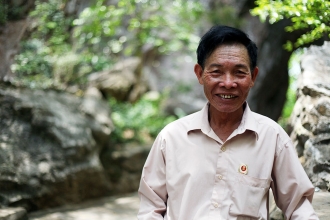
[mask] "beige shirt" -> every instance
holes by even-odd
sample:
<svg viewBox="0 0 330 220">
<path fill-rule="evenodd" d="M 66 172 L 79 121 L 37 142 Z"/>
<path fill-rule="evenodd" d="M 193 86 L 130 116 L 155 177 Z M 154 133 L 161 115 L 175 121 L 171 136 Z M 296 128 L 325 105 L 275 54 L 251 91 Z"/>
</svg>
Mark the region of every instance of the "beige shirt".
<svg viewBox="0 0 330 220">
<path fill-rule="evenodd" d="M 138 219 L 143 220 L 165 219 L 170 220 L 193 220 L 268 219 L 268 196 L 269 188 L 272 188 L 277 206 L 281 208 L 287 219 L 318 219 L 311 204 L 314 188 L 302 167 L 289 137 L 279 125 L 267 117 L 252 112 L 247 105 L 241 123 L 223 144 L 211 128 L 208 121 L 208 105 L 198 112 L 182 118 L 166 126 L 160 133 L 156 139 L 143 169 L 139 190 L 140 204 Z"/>
</svg>

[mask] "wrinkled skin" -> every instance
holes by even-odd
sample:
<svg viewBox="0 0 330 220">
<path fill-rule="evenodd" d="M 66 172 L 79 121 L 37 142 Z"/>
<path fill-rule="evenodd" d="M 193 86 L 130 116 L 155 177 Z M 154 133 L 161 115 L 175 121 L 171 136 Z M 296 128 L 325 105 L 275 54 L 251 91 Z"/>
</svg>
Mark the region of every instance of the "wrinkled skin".
<svg viewBox="0 0 330 220">
<path fill-rule="evenodd" d="M 250 59 L 246 48 L 240 44 L 230 44 L 226 45 L 220 45 L 206 60 L 204 69 L 198 64 L 195 65 L 194 70 L 199 82 L 204 88 L 204 93 L 210 104 L 209 115 L 210 124 L 212 128 L 216 128 L 212 125 L 223 127 L 227 122 L 228 133 L 230 134 L 232 130 L 237 127 L 242 117 L 244 111 L 242 106 L 246 100 L 250 90 L 254 85 L 258 73 L 258 69 L 257 67 L 251 70 L 250 65 Z"/>
</svg>

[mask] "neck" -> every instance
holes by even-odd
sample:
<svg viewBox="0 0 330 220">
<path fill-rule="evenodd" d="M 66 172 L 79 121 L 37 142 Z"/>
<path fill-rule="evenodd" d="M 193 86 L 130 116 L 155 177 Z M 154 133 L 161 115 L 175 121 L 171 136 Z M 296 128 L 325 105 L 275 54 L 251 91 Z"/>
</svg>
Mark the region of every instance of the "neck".
<svg viewBox="0 0 330 220">
<path fill-rule="evenodd" d="M 241 122 L 244 111 L 243 107 L 234 112 L 226 113 L 220 112 L 211 106 L 210 105 L 209 112 L 209 121 L 210 125 L 213 130 L 222 141 L 225 141 L 235 129 L 237 129 Z"/>
</svg>

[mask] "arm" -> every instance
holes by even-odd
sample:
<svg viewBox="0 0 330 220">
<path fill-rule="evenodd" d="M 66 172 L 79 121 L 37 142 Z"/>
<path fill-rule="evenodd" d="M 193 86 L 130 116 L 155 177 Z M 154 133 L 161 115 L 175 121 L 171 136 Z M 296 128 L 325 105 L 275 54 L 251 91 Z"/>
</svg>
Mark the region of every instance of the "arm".
<svg viewBox="0 0 330 220">
<path fill-rule="evenodd" d="M 314 192 L 314 188 L 304 170 L 301 165 L 297 155 L 291 141 L 289 141 L 277 152 L 274 164 L 273 171 L 272 175 L 273 181 L 271 186 L 274 193 L 274 197 L 277 205 L 283 212 L 286 218 L 292 220 L 297 219 L 301 219 L 318 220 L 314 210 L 311 204 Z"/>
<path fill-rule="evenodd" d="M 140 206 L 138 216 L 138 220 L 151 220 L 164 219 L 163 217 L 166 211 L 166 204 L 167 196 L 166 185 L 165 162 L 165 156 L 163 151 L 165 146 L 165 140 L 162 140 L 161 135 L 158 135 L 152 147 L 145 164 L 142 173 L 139 190 L 138 190 L 140 201 Z"/>
</svg>

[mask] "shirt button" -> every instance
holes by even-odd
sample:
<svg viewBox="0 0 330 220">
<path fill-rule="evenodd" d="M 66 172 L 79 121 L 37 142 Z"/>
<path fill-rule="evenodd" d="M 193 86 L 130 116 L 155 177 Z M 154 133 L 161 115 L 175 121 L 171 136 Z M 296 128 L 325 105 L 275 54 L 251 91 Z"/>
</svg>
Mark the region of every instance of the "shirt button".
<svg viewBox="0 0 330 220">
<path fill-rule="evenodd" d="M 222 147 L 221 149 L 224 153 L 226 151 L 226 147 Z"/>
<path fill-rule="evenodd" d="M 222 180 L 223 176 L 221 175 L 217 175 L 218 179 Z"/>
<path fill-rule="evenodd" d="M 219 204 L 215 202 L 214 201 L 213 206 L 216 208 L 220 207 L 219 206 Z"/>
</svg>

